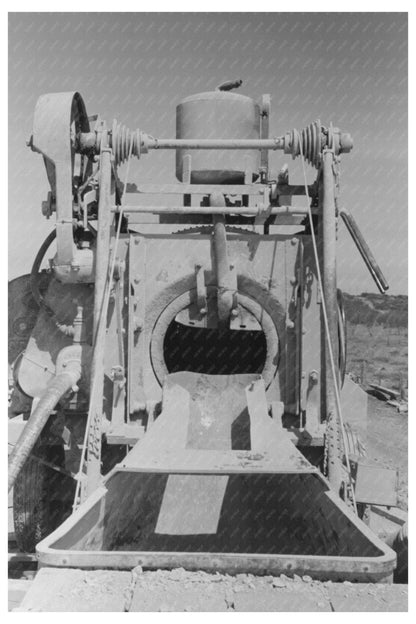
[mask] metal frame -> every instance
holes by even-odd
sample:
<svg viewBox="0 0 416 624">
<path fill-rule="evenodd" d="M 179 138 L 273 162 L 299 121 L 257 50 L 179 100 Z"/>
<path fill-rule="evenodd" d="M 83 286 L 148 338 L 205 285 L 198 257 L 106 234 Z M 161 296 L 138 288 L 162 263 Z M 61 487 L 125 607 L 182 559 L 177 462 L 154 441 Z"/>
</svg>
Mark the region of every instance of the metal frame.
<svg viewBox="0 0 416 624">
<path fill-rule="evenodd" d="M 105 486 L 100 486 L 89 498 L 83 506 L 79 509 L 55 531 L 41 542 L 36 548 L 39 564 L 60 567 L 131 569 L 139 565 L 150 569 L 184 567 L 190 570 L 199 570 L 216 571 L 235 574 L 241 572 L 256 574 L 290 574 L 309 575 L 316 579 L 333 580 L 350 580 L 356 582 L 391 582 L 396 560 L 396 554 L 378 538 L 356 516 L 333 492 L 329 491 L 325 493 L 358 530 L 380 550 L 382 554 L 376 557 L 359 557 L 280 555 L 225 553 L 192 553 L 129 551 L 79 551 L 53 547 L 55 543 L 64 539 L 66 534 L 90 511 L 105 497 L 107 490 Z M 225 471 L 220 474 L 230 474 Z"/>
</svg>

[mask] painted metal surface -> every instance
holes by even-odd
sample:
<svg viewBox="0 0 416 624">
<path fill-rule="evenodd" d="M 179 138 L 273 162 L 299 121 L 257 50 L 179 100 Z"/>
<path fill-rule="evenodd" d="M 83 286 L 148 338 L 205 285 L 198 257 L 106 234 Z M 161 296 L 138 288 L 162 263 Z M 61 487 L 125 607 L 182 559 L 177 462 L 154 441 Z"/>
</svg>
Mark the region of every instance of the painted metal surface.
<svg viewBox="0 0 416 624">
<path fill-rule="evenodd" d="M 190 96 L 181 101 L 176 108 L 176 138 L 184 143 L 188 142 L 188 146 L 176 151 L 176 175 L 179 180 L 183 181 L 184 158 L 188 156 L 190 160 L 190 181 L 196 183 L 235 183 L 244 182 L 246 170 L 250 172 L 249 182 L 253 182 L 258 175 L 259 157 L 255 151 L 245 151 L 229 152 L 220 150 L 204 151 L 189 151 L 189 140 L 210 139 L 248 140 L 252 141 L 260 138 L 260 107 L 250 98 L 239 94 L 220 91 L 213 91 Z"/>
</svg>

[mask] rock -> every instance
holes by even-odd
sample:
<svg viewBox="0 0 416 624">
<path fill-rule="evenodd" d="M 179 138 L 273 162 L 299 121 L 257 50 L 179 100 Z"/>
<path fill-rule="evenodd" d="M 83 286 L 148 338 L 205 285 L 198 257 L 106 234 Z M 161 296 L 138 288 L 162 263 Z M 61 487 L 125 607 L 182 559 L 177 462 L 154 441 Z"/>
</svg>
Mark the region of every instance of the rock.
<svg viewBox="0 0 416 624">
<path fill-rule="evenodd" d="M 286 582 L 282 579 L 278 577 L 276 578 L 274 578 L 272 582 L 272 586 L 278 588 L 283 588 L 287 586 Z"/>
<path fill-rule="evenodd" d="M 183 568 L 176 568 L 172 570 L 171 571 L 169 577 L 173 580 L 181 581 L 185 578 L 187 573 L 186 572 Z"/>
</svg>

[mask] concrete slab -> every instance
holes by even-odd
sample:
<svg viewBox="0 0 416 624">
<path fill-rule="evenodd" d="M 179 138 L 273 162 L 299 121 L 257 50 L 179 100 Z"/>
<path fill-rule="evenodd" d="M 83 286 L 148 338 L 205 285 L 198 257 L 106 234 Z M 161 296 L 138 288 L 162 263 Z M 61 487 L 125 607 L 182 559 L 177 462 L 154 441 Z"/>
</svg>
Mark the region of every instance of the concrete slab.
<svg viewBox="0 0 416 624">
<path fill-rule="evenodd" d="M 403 585 L 337 583 L 313 581 L 308 577 L 291 579 L 283 575 L 279 577 L 268 576 L 260 577 L 249 574 L 241 574 L 234 576 L 201 572 L 189 572 L 181 568 L 172 570 L 143 571 L 140 567 L 130 571 L 103 570 L 87 571 L 76 569 L 42 568 L 24 597 L 18 611 L 118 612 L 122 611 L 139 612 L 187 612 L 223 612 L 227 611 L 250 612 L 321 612 L 338 611 L 389 612 L 408 611 L 408 595 L 407 586 Z"/>
<path fill-rule="evenodd" d="M 131 572 L 98 570 L 94 571 L 85 571 L 78 569 L 41 568 L 38 573 L 29 590 L 26 594 L 20 606 L 17 611 L 49 612 L 123 612 L 125 608 L 125 593 L 128 589 L 131 581 Z"/>
<path fill-rule="evenodd" d="M 357 584 L 338 583 L 332 583 L 327 586 L 328 595 L 330 599 L 334 611 L 341 612 L 406 612 L 408 609 L 408 585 Z"/>
<path fill-rule="evenodd" d="M 8 579 L 8 611 L 12 611 L 20 606 L 33 581 L 26 579 Z"/>
</svg>

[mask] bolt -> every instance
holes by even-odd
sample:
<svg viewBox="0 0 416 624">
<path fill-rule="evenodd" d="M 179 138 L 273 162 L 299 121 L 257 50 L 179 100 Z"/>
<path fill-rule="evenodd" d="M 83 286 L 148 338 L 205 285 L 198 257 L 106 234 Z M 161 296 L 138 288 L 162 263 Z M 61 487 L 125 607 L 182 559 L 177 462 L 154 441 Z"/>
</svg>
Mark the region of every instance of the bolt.
<svg viewBox="0 0 416 624">
<path fill-rule="evenodd" d="M 293 285 L 295 285 L 297 283 L 297 279 L 294 277 L 293 276 L 290 280 L 290 284 Z"/>
<path fill-rule="evenodd" d="M 293 237 L 291 240 L 291 243 L 293 246 L 297 244 L 298 240 L 298 238 L 297 237 Z"/>
<path fill-rule="evenodd" d="M 238 310 L 235 308 L 231 310 L 231 315 L 234 319 L 235 318 L 238 316 Z"/>
<path fill-rule="evenodd" d="M 309 375 L 309 379 L 311 383 L 316 384 L 318 381 L 318 372 L 316 371 L 312 371 Z"/>
</svg>

